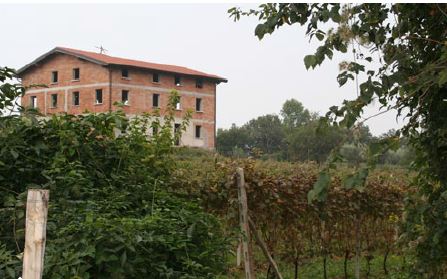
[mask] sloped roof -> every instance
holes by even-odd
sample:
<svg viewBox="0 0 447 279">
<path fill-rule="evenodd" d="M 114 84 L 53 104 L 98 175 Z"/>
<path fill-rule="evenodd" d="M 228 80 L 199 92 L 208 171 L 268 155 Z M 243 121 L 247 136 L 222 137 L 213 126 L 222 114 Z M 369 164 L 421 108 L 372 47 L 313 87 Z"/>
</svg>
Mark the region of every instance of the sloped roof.
<svg viewBox="0 0 447 279">
<path fill-rule="evenodd" d="M 204 77 L 216 80 L 220 82 L 227 82 L 227 79 L 219 76 L 202 72 L 185 67 L 173 65 L 161 64 L 130 59 L 115 57 L 103 54 L 93 52 L 61 47 L 57 47 L 39 57 L 32 62 L 19 69 L 17 72 L 20 74 L 24 72 L 39 62 L 43 60 L 52 54 L 57 53 L 61 53 L 74 56 L 102 65 L 114 65 L 134 67 L 153 70 L 195 76 Z"/>
</svg>

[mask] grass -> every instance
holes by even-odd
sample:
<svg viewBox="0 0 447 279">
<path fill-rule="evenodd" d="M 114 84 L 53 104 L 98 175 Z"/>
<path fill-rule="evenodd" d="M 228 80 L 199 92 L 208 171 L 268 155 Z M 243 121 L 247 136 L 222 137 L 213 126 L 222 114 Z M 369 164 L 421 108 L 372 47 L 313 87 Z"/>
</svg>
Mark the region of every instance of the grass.
<svg viewBox="0 0 447 279">
<path fill-rule="evenodd" d="M 367 261 L 362 258 L 361 265 L 361 274 L 360 278 L 379 279 L 401 279 L 408 278 L 409 276 L 403 257 L 395 255 L 389 255 L 387 262 L 388 275 L 385 274 L 383 268 L 383 256 L 376 256 L 371 262 L 370 272 L 367 277 Z M 305 279 L 324 278 L 323 263 L 323 258 L 316 258 L 299 266 L 298 277 L 300 279 Z M 344 279 L 344 258 L 333 259 L 328 259 L 327 268 L 327 278 L 334 279 Z M 279 263 L 279 267 L 284 279 L 294 279 L 294 266 L 281 263 Z M 232 268 L 229 272 L 229 274 L 219 277 L 219 279 L 227 278 L 242 279 L 244 278 L 243 266 L 240 268 Z M 256 272 L 256 279 L 266 279 L 267 267 L 266 263 L 261 266 L 258 266 Z M 348 263 L 348 278 L 351 279 L 355 278 L 354 273 L 355 264 L 352 258 Z M 235 263 L 234 258 L 230 263 Z"/>
</svg>

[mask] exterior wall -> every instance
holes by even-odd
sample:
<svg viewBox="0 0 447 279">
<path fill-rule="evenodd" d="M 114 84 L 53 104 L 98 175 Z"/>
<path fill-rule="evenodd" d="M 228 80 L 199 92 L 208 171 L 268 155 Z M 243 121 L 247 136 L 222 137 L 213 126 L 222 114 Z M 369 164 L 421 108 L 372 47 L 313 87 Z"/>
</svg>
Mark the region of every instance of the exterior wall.
<svg viewBox="0 0 447 279">
<path fill-rule="evenodd" d="M 112 104 L 112 110 L 120 109 L 112 103 L 121 102 L 122 90 L 127 90 L 129 94 L 129 103 L 122 107 L 126 114 L 133 115 L 153 111 L 152 97 L 154 93 L 160 95 L 159 104 L 161 115 L 163 115 L 167 106 L 170 93 L 173 89 L 177 90 L 181 98 L 181 110 L 176 111 L 175 116 L 180 123 L 187 110 L 192 110 L 192 117 L 189 127 L 182 137 L 181 145 L 210 148 L 214 148 L 215 134 L 215 96 L 216 82 L 203 78 L 203 88 L 196 88 L 196 78 L 194 77 L 180 75 L 182 84 L 178 86 L 174 84 L 174 73 L 159 72 L 159 82 L 153 82 L 152 71 L 135 68 L 127 68 L 130 78 L 122 78 L 121 68 L 115 67 L 109 68 L 65 54 L 53 54 L 38 65 L 30 69 L 22 75 L 22 83 L 26 86 L 34 84 L 47 84 L 47 88 L 40 87 L 30 88 L 22 99 L 22 105 L 26 107 L 30 105 L 31 96 L 37 96 L 37 108 L 45 115 L 66 112 L 70 114 L 80 114 L 86 112 L 107 112 Z M 103 95 L 103 104 L 95 104 L 96 89 L 102 89 Z M 80 81 L 72 81 L 72 68 L 80 68 Z M 73 103 L 73 92 L 80 92 L 80 103 L 77 107 Z M 196 98 L 202 98 L 202 112 L 195 112 Z M 51 107 L 51 94 L 57 94 L 58 103 L 56 108 Z M 51 83 L 51 71 L 58 71 L 58 83 Z M 201 125 L 201 139 L 195 138 L 195 125 Z M 110 84 L 112 89 L 110 94 Z"/>
</svg>

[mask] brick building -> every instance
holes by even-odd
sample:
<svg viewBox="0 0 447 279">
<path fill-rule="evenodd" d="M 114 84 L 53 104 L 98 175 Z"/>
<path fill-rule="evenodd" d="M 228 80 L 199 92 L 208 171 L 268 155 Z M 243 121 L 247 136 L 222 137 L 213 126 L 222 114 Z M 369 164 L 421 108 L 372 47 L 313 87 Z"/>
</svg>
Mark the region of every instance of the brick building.
<svg viewBox="0 0 447 279">
<path fill-rule="evenodd" d="M 106 112 L 118 109 L 113 103 L 121 101 L 124 105 L 123 109 L 128 116 L 149 112 L 156 108 L 160 109 L 161 115 L 167 104 L 170 91 L 175 88 L 179 93 L 180 99 L 176 113 L 176 118 L 179 122 L 187 109 L 191 109 L 193 113 L 188 129 L 182 136 L 181 145 L 209 148 L 214 148 L 215 144 L 216 120 L 216 85 L 222 82 L 228 82 L 225 78 L 178 66 L 152 63 L 115 57 L 97 53 L 66 48 L 56 47 L 17 71 L 24 85 L 39 84 L 46 84 L 48 88 L 30 88 L 21 101 L 23 106 L 36 108 L 45 115 L 64 112 L 71 114 L 80 114 L 86 112 Z"/>
</svg>

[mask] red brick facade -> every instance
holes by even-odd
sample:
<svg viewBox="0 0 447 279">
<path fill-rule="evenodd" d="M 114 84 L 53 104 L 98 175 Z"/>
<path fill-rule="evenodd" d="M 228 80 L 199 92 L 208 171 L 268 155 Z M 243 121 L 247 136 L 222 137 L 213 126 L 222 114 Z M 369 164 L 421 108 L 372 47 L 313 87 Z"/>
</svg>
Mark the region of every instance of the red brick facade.
<svg viewBox="0 0 447 279">
<path fill-rule="evenodd" d="M 32 99 L 36 98 L 34 103 L 39 111 L 45 115 L 65 112 L 71 114 L 78 114 L 87 112 L 105 112 L 118 109 L 113 103 L 122 101 L 123 94 L 128 96 L 127 105 L 124 106 L 124 110 L 129 116 L 153 111 L 153 94 L 159 94 L 159 106 L 162 116 L 167 104 L 170 91 L 176 88 L 181 98 L 181 107 L 175 114 L 179 122 L 188 109 L 193 111 L 188 131 L 182 136 L 181 145 L 195 146 L 214 149 L 215 141 L 216 84 L 227 81 L 222 78 L 195 71 L 193 76 L 189 74 L 190 69 L 179 67 L 177 72 L 165 72 L 164 65 L 154 64 L 156 69 L 138 67 L 128 64 L 135 64 L 140 61 L 123 60 L 127 65 L 107 63 L 107 59 L 117 59 L 118 64 L 122 62 L 116 58 L 105 55 L 82 52 L 80 56 L 75 52 L 68 52 L 63 49 L 56 48 L 18 71 L 25 87 L 32 84 L 46 84 L 48 88 L 30 88 L 22 99 L 22 105 L 26 107 L 33 106 Z M 102 90 L 102 102 L 98 104 L 97 90 Z M 201 99 L 201 111 L 196 111 L 197 99 Z M 79 69 L 79 79 L 74 79 L 74 69 Z M 53 72 L 57 72 L 57 82 L 52 82 Z M 196 137 L 196 126 L 200 126 L 200 137 Z M 175 84 L 175 77 L 180 77 L 180 85 Z M 158 82 L 154 82 L 153 74 L 158 75 Z M 105 63 L 101 60 L 102 56 L 104 56 Z M 55 99 L 57 95 L 57 102 L 54 106 Z M 171 68 L 175 66 L 165 65 Z M 94 60 L 89 59 L 94 56 Z M 127 77 L 122 77 L 127 73 Z"/>
</svg>

